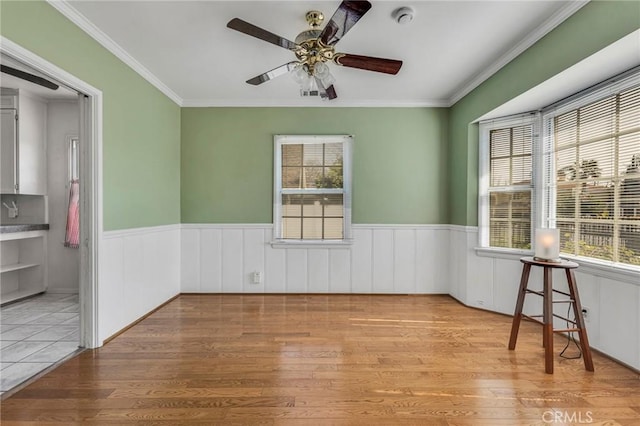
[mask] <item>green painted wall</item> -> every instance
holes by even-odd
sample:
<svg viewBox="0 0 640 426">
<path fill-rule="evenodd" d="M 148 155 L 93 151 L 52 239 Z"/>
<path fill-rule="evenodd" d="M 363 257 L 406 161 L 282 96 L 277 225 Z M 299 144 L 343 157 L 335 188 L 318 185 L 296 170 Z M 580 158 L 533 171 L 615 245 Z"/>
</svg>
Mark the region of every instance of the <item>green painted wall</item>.
<svg viewBox="0 0 640 426">
<path fill-rule="evenodd" d="M 104 230 L 111 230 L 180 223 L 180 108 L 168 98 L 45 2 L 37 1 L 1 1 L 0 3 L 0 34 L 99 89 L 103 92 L 103 166 L 104 188 Z"/>
<path fill-rule="evenodd" d="M 104 185 L 104 227 L 110 230 L 179 223 L 270 223 L 272 219 L 272 166 L 274 134 L 355 134 L 353 223 L 449 223 L 465 225 L 477 225 L 478 130 L 472 122 L 485 113 L 551 77 L 640 27 L 640 1 L 592 1 L 529 49 L 449 109 L 417 108 L 217 108 L 180 108 L 45 2 L 2 0 L 0 4 L 0 34 L 104 91 L 103 163 Z"/>
<path fill-rule="evenodd" d="M 353 222 L 376 224 L 416 224 L 447 223 L 446 147 L 447 109 L 427 108 L 183 108 L 181 126 L 182 141 L 181 162 L 182 208 L 181 219 L 183 223 L 271 223 L 273 199 L 273 134 L 354 134 L 353 195 Z"/>
<path fill-rule="evenodd" d="M 640 28 L 640 2 L 635 1 L 591 1 L 572 16 L 458 102 L 450 109 L 449 134 L 449 177 L 451 184 L 451 196 L 449 201 L 450 223 L 464 225 L 477 225 L 478 157 L 478 126 L 471 123 L 484 114 L 571 66 L 623 37 Z"/>
</svg>

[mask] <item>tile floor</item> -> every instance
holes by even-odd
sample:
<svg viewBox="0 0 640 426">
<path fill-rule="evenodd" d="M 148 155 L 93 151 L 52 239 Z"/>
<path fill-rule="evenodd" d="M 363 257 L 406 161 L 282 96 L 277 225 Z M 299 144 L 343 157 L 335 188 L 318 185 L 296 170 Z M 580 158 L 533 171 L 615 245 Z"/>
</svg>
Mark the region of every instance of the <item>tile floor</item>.
<svg viewBox="0 0 640 426">
<path fill-rule="evenodd" d="M 78 349 L 79 339 L 79 306 L 77 294 L 54 294 L 46 293 L 16 303 L 7 305 L 0 308 L 0 394 L 10 390 L 34 375 L 64 358 Z"/>
</svg>

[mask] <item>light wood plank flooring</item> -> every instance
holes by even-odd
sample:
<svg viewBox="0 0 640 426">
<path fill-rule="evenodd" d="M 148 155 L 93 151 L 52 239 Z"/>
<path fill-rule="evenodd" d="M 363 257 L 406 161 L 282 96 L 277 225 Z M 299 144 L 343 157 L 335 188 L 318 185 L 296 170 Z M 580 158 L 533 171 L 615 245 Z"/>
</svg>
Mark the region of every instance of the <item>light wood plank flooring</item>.
<svg viewBox="0 0 640 426">
<path fill-rule="evenodd" d="M 582 359 L 566 360 L 557 356 L 567 339 L 556 335 L 555 375 L 545 374 L 541 330 L 537 324 L 523 322 L 515 352 L 507 350 L 511 317 L 466 308 L 448 296 L 288 295 L 182 295 L 99 349 L 84 352 L 2 402 L 2 425 L 27 424 L 92 424 L 321 425 L 427 425 L 441 426 L 582 424 L 603 425 L 640 425 L 640 375 L 596 353 L 594 357 L 595 373 L 585 372 Z"/>
</svg>

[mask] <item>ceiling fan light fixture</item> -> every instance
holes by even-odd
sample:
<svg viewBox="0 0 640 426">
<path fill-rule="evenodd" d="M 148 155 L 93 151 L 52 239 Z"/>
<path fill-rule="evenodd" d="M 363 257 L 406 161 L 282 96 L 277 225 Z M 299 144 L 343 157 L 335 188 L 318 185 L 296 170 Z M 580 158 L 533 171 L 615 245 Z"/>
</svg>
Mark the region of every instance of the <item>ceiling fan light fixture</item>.
<svg viewBox="0 0 640 426">
<path fill-rule="evenodd" d="M 333 85 L 335 81 L 335 77 L 331 74 L 329 66 L 323 62 L 317 62 L 312 69 L 302 62 L 290 71 L 291 78 L 300 86 L 300 96 L 306 97 L 309 96 L 319 96 L 326 99 L 326 89 Z"/>
<path fill-rule="evenodd" d="M 297 66 L 290 72 L 290 74 L 294 81 L 300 85 L 302 85 L 305 81 L 309 79 L 309 74 L 304 65 L 302 64 L 301 64 Z"/>
<path fill-rule="evenodd" d="M 302 97 L 315 96 L 319 96 L 318 86 L 314 77 L 309 76 L 300 86 L 300 94 Z"/>
<path fill-rule="evenodd" d="M 325 62 L 320 62 L 315 64 L 314 69 L 314 76 L 321 80 L 324 87 L 328 87 L 332 85 L 335 81 L 335 77 L 331 74 L 329 66 Z"/>
<path fill-rule="evenodd" d="M 320 29 L 324 16 L 320 11 L 310 11 L 305 15 L 310 28 L 300 33 L 293 42 L 285 38 L 238 18 L 231 19 L 227 24 L 228 28 L 262 40 L 293 52 L 297 59 L 263 73 L 246 81 L 248 84 L 257 85 L 264 83 L 288 72 L 300 87 L 300 95 L 305 96 L 318 96 L 324 99 L 332 100 L 338 98 L 333 84 L 335 79 L 326 63 L 332 61 L 335 65 L 395 75 L 399 72 L 403 61 L 336 52 L 334 47 L 344 36 L 371 8 L 371 3 L 367 0 L 343 0 L 322 30 Z M 409 8 L 399 8 L 410 11 L 399 18 L 398 22 L 413 17 L 413 10 Z"/>
</svg>

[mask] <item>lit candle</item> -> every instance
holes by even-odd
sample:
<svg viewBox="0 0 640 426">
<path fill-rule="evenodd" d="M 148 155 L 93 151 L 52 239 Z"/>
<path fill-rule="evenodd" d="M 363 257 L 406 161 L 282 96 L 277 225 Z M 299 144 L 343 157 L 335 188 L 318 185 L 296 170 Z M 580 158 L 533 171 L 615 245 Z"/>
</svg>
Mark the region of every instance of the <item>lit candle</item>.
<svg viewBox="0 0 640 426">
<path fill-rule="evenodd" d="M 559 255 L 559 229 L 536 229 L 535 237 L 535 251 L 534 257 L 536 260 L 556 262 L 560 262 Z"/>
</svg>

